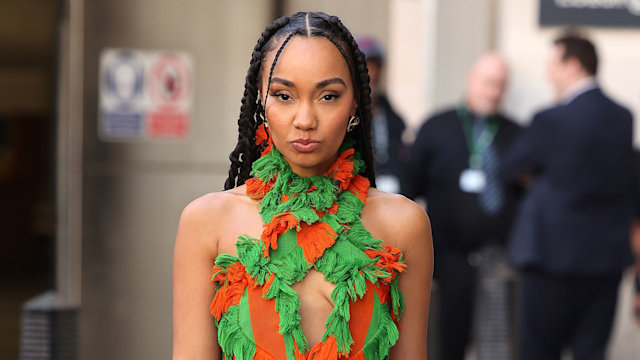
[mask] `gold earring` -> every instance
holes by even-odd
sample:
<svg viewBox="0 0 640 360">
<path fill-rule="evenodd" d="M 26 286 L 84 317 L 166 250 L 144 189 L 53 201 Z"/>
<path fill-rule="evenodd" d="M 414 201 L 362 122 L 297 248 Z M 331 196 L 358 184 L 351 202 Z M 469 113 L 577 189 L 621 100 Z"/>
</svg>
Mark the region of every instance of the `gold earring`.
<svg viewBox="0 0 640 360">
<path fill-rule="evenodd" d="M 347 132 L 350 132 L 358 125 L 360 121 L 359 117 L 355 116 L 352 116 L 349 120 L 347 130 Z"/>
</svg>

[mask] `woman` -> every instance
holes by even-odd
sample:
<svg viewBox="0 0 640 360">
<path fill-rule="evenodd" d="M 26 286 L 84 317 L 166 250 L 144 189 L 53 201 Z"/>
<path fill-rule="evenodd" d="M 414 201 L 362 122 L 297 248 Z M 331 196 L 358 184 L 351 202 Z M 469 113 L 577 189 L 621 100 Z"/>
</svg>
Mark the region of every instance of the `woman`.
<svg viewBox="0 0 640 360">
<path fill-rule="evenodd" d="M 299 13 L 275 21 L 265 29 L 254 49 L 246 80 L 239 121 L 239 142 L 230 157 L 232 163 L 224 192 L 205 195 L 188 205 L 181 216 L 174 254 L 174 359 L 338 359 L 426 359 L 426 327 L 433 260 L 429 222 L 424 210 L 405 198 L 375 190 L 370 135 L 371 116 L 368 79 L 365 60 L 353 38 L 338 18 L 321 13 Z M 207 277 L 213 267 L 212 281 Z"/>
</svg>

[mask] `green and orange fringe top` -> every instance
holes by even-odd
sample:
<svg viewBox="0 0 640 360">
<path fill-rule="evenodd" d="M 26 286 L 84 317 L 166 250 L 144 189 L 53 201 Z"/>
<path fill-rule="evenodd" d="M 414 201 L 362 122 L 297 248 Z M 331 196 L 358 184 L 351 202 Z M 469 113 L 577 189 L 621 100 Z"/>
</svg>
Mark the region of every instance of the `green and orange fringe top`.
<svg viewBox="0 0 640 360">
<path fill-rule="evenodd" d="M 263 127 L 257 133 L 257 143 L 266 144 L 261 157 L 253 163 L 252 177 L 245 182 L 248 196 L 260 200 L 260 214 L 265 224 L 260 240 L 243 234 L 236 244 L 238 255 L 221 254 L 216 258 L 212 278 L 216 285 L 216 291 L 210 310 L 216 321 L 219 344 L 226 359 L 244 360 L 321 359 L 359 359 L 374 360 L 385 359 L 399 337 L 398 322 L 404 307 L 403 297 L 398 288 L 398 276 L 406 267 L 399 250 L 388 245 L 384 247 L 363 226 L 360 217 L 369 187 L 368 179 L 358 174 L 364 169 L 364 162 L 354 149 L 350 140 L 345 141 L 333 166 L 322 176 L 302 177 L 295 174 L 267 136 Z M 300 325 L 299 298 L 290 285 L 300 282 L 311 268 L 321 272 L 327 280 L 336 285 L 330 296 L 334 307 L 327 320 L 322 342 L 311 348 Z"/>
</svg>

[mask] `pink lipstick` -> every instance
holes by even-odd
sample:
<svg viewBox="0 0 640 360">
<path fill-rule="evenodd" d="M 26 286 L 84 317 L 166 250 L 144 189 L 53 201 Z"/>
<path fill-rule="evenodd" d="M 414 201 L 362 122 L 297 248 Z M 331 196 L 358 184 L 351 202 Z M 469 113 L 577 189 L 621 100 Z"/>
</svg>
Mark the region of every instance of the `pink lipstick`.
<svg viewBox="0 0 640 360">
<path fill-rule="evenodd" d="M 300 138 L 292 141 L 290 143 L 293 148 L 299 152 L 306 153 L 314 151 L 319 145 L 320 143 L 319 141 L 311 139 L 304 139 Z"/>
</svg>

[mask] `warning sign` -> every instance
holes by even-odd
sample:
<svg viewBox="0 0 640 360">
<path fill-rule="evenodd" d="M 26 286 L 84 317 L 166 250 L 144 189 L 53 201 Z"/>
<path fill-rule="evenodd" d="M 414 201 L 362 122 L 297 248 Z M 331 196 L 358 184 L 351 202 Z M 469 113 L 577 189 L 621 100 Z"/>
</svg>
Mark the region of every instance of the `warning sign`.
<svg viewBox="0 0 640 360">
<path fill-rule="evenodd" d="M 192 103 L 193 63 L 191 57 L 182 52 L 169 52 L 114 49 L 106 49 L 101 53 L 100 68 L 99 130 L 100 137 L 108 141 L 162 139 L 180 139 L 186 137 L 189 131 Z"/>
</svg>

